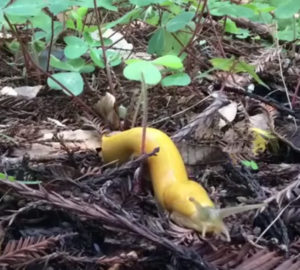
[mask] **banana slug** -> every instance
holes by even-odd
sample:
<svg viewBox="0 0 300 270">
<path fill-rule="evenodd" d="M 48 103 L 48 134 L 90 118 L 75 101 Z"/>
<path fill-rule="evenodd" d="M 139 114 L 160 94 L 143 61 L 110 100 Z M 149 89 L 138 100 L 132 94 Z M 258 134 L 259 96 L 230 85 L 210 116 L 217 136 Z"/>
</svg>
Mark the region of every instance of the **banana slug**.
<svg viewBox="0 0 300 270">
<path fill-rule="evenodd" d="M 166 134 L 159 130 L 154 128 L 146 128 L 145 151 L 147 153 L 153 152 L 154 148 L 159 147 L 159 151 L 156 155 L 149 157 L 147 162 L 153 187 L 155 197 L 159 204 L 170 213 L 170 218 L 179 225 L 188 228 L 201 232 L 204 238 L 206 232 L 220 233 L 224 233 L 229 241 L 230 239 L 227 228 L 222 219 L 233 214 L 261 207 L 262 205 L 253 205 L 233 207 L 221 209 L 216 208 L 214 204 L 203 187 L 198 183 L 188 178 L 187 172 L 182 158 L 175 144 Z M 105 163 L 115 161 L 121 163 L 129 160 L 131 156 L 137 156 L 141 154 L 143 128 L 138 127 L 109 135 L 102 135 L 102 158 Z"/>
</svg>

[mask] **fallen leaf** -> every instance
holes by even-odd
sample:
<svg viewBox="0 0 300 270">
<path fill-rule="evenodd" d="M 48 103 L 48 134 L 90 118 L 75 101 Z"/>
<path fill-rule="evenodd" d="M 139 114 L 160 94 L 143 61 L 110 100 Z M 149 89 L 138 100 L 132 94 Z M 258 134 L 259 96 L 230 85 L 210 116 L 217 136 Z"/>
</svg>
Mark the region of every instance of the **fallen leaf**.
<svg viewBox="0 0 300 270">
<path fill-rule="evenodd" d="M 249 117 L 250 125 L 250 126 L 254 128 L 258 128 L 264 130 L 269 130 L 269 123 L 267 115 L 264 113 L 260 113 Z"/>
<path fill-rule="evenodd" d="M 36 85 L 38 86 L 24 86 L 15 88 L 9 87 L 5 87 L 0 90 L 0 95 L 17 96 L 19 96 L 24 97 L 28 99 L 32 99 L 36 97 L 39 92 L 42 88 L 44 86 L 40 85 Z"/>
<path fill-rule="evenodd" d="M 119 129 L 120 125 L 120 120 L 117 112 L 115 107 L 116 99 L 113 95 L 107 92 L 106 91 L 106 95 L 99 100 L 94 106 L 94 110 L 100 115 L 111 128 L 115 130 Z"/>
<path fill-rule="evenodd" d="M 218 112 L 230 123 L 235 119 L 237 112 L 237 110 L 238 106 L 236 102 L 231 102 L 231 103 L 219 109 Z M 222 128 L 226 126 L 227 124 L 227 122 L 222 119 L 220 119 L 219 126 L 219 128 Z"/>
</svg>

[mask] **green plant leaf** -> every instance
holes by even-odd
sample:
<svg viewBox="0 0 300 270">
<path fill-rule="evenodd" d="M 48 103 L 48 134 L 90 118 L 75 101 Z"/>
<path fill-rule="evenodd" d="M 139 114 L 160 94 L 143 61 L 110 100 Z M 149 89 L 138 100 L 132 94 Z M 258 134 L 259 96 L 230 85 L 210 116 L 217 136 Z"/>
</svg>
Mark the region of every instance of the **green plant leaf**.
<svg viewBox="0 0 300 270">
<path fill-rule="evenodd" d="M 281 31 L 278 31 L 278 36 L 279 40 L 287 41 L 289 42 L 294 41 L 297 37 L 294 32 L 290 27 L 287 27 L 287 28 Z"/>
<path fill-rule="evenodd" d="M 213 1 L 208 1 L 208 8 L 211 15 L 216 16 L 223 16 L 227 14 L 224 14 L 223 9 L 226 8 L 231 7 L 231 3 L 228 1 L 223 2 Z"/>
<path fill-rule="evenodd" d="M 117 66 L 117 65 L 121 64 L 122 60 L 121 55 L 117 52 L 114 50 L 107 50 L 106 53 L 107 58 L 108 62 L 109 63 L 111 67 Z M 101 55 L 103 55 L 102 50 L 101 48 Z"/>
<path fill-rule="evenodd" d="M 168 32 L 175 32 L 182 29 L 191 21 L 195 14 L 196 13 L 190 12 L 183 12 L 179 14 L 172 19 L 166 24 L 166 28 Z"/>
<path fill-rule="evenodd" d="M 74 59 L 79 57 L 84 54 L 88 50 L 88 46 L 83 39 L 79 38 L 75 36 L 68 36 L 64 38 L 64 42 L 65 41 L 67 45 L 64 50 L 65 56 L 70 59 Z"/>
<path fill-rule="evenodd" d="M 34 39 L 35 41 L 39 40 L 43 38 L 46 38 L 46 42 L 48 42 L 51 38 L 51 19 L 48 15 L 44 13 L 40 13 L 40 14 L 29 19 L 32 24 L 33 27 L 38 29 L 42 29 L 44 31 L 36 31 L 34 34 Z M 63 25 L 61 22 L 55 21 L 54 22 L 54 38 L 58 36 L 62 31 L 63 29 Z"/>
<path fill-rule="evenodd" d="M 270 3 L 266 4 L 262 3 L 252 2 L 249 3 L 244 5 L 244 6 L 253 10 L 255 14 L 266 13 L 268 13 L 275 10 L 275 7 Z"/>
<path fill-rule="evenodd" d="M 165 1 L 166 0 L 129 0 L 130 3 L 134 5 L 141 6 L 141 7 L 143 6 L 147 6 L 153 4 L 159 4 Z"/>
<path fill-rule="evenodd" d="M 184 32 L 170 33 L 164 28 L 159 28 L 152 36 L 149 41 L 148 44 L 147 52 L 150 54 L 156 54 L 160 56 L 168 54 L 172 54 L 176 55 L 181 51 L 182 47 L 186 45 L 189 41 L 193 34 Z M 177 43 L 179 39 L 181 43 Z"/>
<path fill-rule="evenodd" d="M 161 74 L 157 67 L 151 63 L 143 60 L 139 60 L 131 63 L 124 68 L 123 72 L 124 76 L 129 80 L 142 81 L 142 73 L 144 78 L 146 84 L 153 85 L 154 85 L 160 82 L 161 78 Z"/>
<path fill-rule="evenodd" d="M 39 39 L 45 38 L 47 43 L 48 42 L 49 42 L 51 38 L 51 31 L 49 30 L 42 30 L 44 31 L 37 31 L 34 35 L 34 41 L 41 40 Z M 56 22 L 55 20 L 54 25 L 54 38 L 58 36 L 63 30 L 63 24 L 60 22 Z M 49 29 L 50 29 L 51 26 L 49 24 Z"/>
<path fill-rule="evenodd" d="M 183 66 L 182 62 L 180 58 L 174 55 L 166 55 L 161 57 L 160 57 L 152 61 L 153 64 L 160 65 L 170 68 L 175 69 L 179 69 L 183 68 Z"/>
<path fill-rule="evenodd" d="M 240 18 L 246 18 L 250 19 L 251 18 L 255 15 L 254 10 L 244 5 L 240 5 L 232 4 L 228 1 L 224 2 L 218 2 L 210 1 L 209 8 L 211 14 L 215 16 L 228 16 Z"/>
<path fill-rule="evenodd" d="M 50 62 L 51 67 L 67 71 L 75 72 L 88 73 L 93 72 L 95 68 L 93 65 L 89 65 L 85 63 L 84 59 L 80 58 L 68 60 L 64 62 L 55 57 L 56 56 L 51 55 Z"/>
<path fill-rule="evenodd" d="M 143 9 L 141 8 L 136 8 L 134 9 L 123 15 L 123 16 L 116 20 L 107 24 L 106 27 L 105 25 L 106 29 L 108 29 L 112 28 L 119 24 L 126 24 L 138 18 L 139 18 L 140 15 Z"/>
<path fill-rule="evenodd" d="M 94 48 L 90 50 L 90 54 L 91 58 L 95 65 L 101 68 L 105 68 L 105 64 L 104 61 L 99 52 L 98 49 Z"/>
<path fill-rule="evenodd" d="M 4 19 L 3 12 L 0 8 L 0 28 L 1 30 L 4 24 Z"/>
<path fill-rule="evenodd" d="M 82 32 L 83 30 L 84 29 L 84 32 L 88 31 L 88 27 L 89 28 L 86 24 L 84 28 L 84 25 L 84 18 L 86 15 L 88 11 L 88 8 L 86 7 L 81 7 L 77 9 L 71 11 L 69 18 L 69 20 L 67 20 L 67 24 L 69 28 Z"/>
<path fill-rule="evenodd" d="M 241 29 L 237 27 L 234 21 L 230 20 L 232 19 L 227 18 L 225 26 L 225 31 L 229 33 L 236 34 L 240 33 L 239 32 L 239 29 Z"/>
<path fill-rule="evenodd" d="M 244 166 L 249 167 L 253 170 L 258 170 L 259 168 L 256 162 L 252 160 L 250 161 L 246 160 L 242 160 L 241 162 Z"/>
<path fill-rule="evenodd" d="M 16 178 L 13 176 L 9 176 L 3 173 L 0 173 L 0 180 L 3 180 L 16 181 Z"/>
<path fill-rule="evenodd" d="M 75 17 L 77 20 L 78 18 L 83 19 L 85 17 L 88 11 L 88 8 L 84 7 L 81 7 L 77 9 L 75 13 L 76 14 Z"/>
<path fill-rule="evenodd" d="M 239 33 L 237 34 L 236 35 L 237 38 L 244 39 L 249 37 L 250 35 L 250 33 L 248 29 L 243 29 L 239 28 Z"/>
<path fill-rule="evenodd" d="M 292 18 L 294 14 L 295 14 L 299 11 L 300 7 L 300 1 L 296 0 L 290 0 L 286 1 L 282 1 L 276 10 L 274 11 L 277 18 Z"/>
<path fill-rule="evenodd" d="M 215 58 L 210 60 L 214 68 L 225 71 L 230 71 L 234 73 L 244 72 L 248 73 L 260 84 L 268 88 L 269 88 L 259 77 L 256 73 L 255 71 L 255 67 L 249 64 L 244 61 L 239 61 L 235 59 L 233 57 L 229 59 L 227 58 Z"/>
<path fill-rule="evenodd" d="M 0 173 L 0 180 L 16 181 L 16 182 L 28 185 L 33 184 L 40 184 L 43 182 L 39 181 L 27 181 L 15 180 L 17 179 L 13 176 L 9 176 L 3 173 Z"/>
<path fill-rule="evenodd" d="M 121 63 L 122 59 L 119 53 L 114 50 L 106 50 L 106 56 L 108 64 L 112 67 L 119 65 Z M 96 65 L 102 68 L 106 67 L 105 66 L 103 58 L 103 54 L 102 49 L 92 49 L 90 54 L 92 59 Z"/>
<path fill-rule="evenodd" d="M 56 57 L 52 55 L 50 57 L 50 66 L 55 68 L 68 71 L 73 71 L 75 70 L 72 70 L 72 66 L 69 63 L 65 62 L 64 62 L 60 60 Z"/>
<path fill-rule="evenodd" d="M 118 10 L 117 7 L 112 4 L 114 2 L 111 0 L 96 0 L 96 3 L 97 7 L 101 7 L 111 11 L 116 11 Z M 78 2 L 80 2 L 80 7 L 94 8 L 94 0 L 82 0 Z"/>
<path fill-rule="evenodd" d="M 145 16 L 143 17 L 147 17 L 145 19 L 145 23 L 146 23 L 153 26 L 158 26 L 159 22 L 160 24 L 160 19 L 159 12 L 158 14 L 155 10 L 154 12 L 153 9 L 150 5 L 147 10 L 149 10 L 148 14 Z"/>
<path fill-rule="evenodd" d="M 73 5 L 74 5 L 74 2 L 70 0 L 63 0 L 65 1 L 59 0 L 47 0 L 47 6 L 51 12 L 55 15 L 56 15 L 67 10 L 67 9 Z"/>
<path fill-rule="evenodd" d="M 83 34 L 84 39 L 86 43 L 87 43 L 90 48 L 96 47 L 100 47 L 101 46 L 101 42 L 97 40 L 94 39 L 91 35 L 91 33 L 85 31 Z M 106 43 L 107 43 L 106 40 L 106 39 L 104 40 L 105 46 L 107 46 Z"/>
<path fill-rule="evenodd" d="M 169 33 L 163 28 L 159 28 L 152 36 L 149 41 L 148 43 L 148 47 L 147 52 L 151 54 L 153 54 L 162 55 L 164 51 L 165 46 L 165 42 L 167 41 Z"/>
<path fill-rule="evenodd" d="M 51 17 L 44 13 L 41 13 L 37 15 L 30 19 L 30 23 L 31 22 L 33 27 L 41 29 L 45 31 L 50 31 L 51 29 Z"/>
<path fill-rule="evenodd" d="M 223 12 L 228 15 L 233 17 L 242 18 L 249 18 L 249 19 L 255 15 L 252 9 L 249 8 L 245 6 L 241 5 L 232 4 L 231 6 L 223 9 Z"/>
<path fill-rule="evenodd" d="M 184 86 L 188 85 L 191 81 L 191 80 L 188 74 L 186 73 L 178 73 L 171 75 L 164 78 L 161 83 L 163 87 L 164 86 L 166 87 L 171 86 Z"/>
<path fill-rule="evenodd" d="M 214 58 L 210 60 L 210 61 L 214 68 L 216 68 L 225 71 L 230 71 L 234 64 L 235 63 L 235 59 L 233 58 L 227 59 L 229 58 Z"/>
<path fill-rule="evenodd" d="M 264 86 L 269 89 L 268 85 L 265 84 L 259 77 L 256 73 L 255 71 L 255 67 L 249 64 L 244 61 L 239 61 L 239 62 L 236 67 L 237 71 L 240 72 L 246 72 L 250 74 L 258 83 Z"/>
<path fill-rule="evenodd" d="M 67 88 L 76 96 L 80 95 L 82 93 L 84 84 L 83 80 L 80 73 L 76 72 L 64 72 L 60 73 L 57 73 L 52 76 Z M 50 88 L 57 90 L 62 90 L 68 95 L 70 94 L 68 93 L 62 89 L 59 85 L 50 78 L 48 78 L 47 83 Z"/>
<path fill-rule="evenodd" d="M 228 33 L 235 34 L 237 37 L 242 38 L 246 38 L 250 35 L 248 30 L 246 29 L 242 29 L 236 26 L 235 22 L 228 18 L 227 18 L 225 26 L 225 31 Z"/>
<path fill-rule="evenodd" d="M 20 50 L 20 46 L 19 42 L 18 42 L 14 40 L 12 42 L 6 43 L 6 45 L 11 52 L 15 54 Z"/>
<path fill-rule="evenodd" d="M 11 1 L 9 0 L 1 0 L 0 3 L 0 7 L 1 9 L 5 7 L 6 7 L 6 5 Z"/>
<path fill-rule="evenodd" d="M 43 1 L 22 0 L 21 0 L 17 0 L 7 7 L 3 9 L 3 11 L 6 15 L 13 16 L 23 16 L 21 17 L 35 16 L 41 13 L 43 8 L 47 6 L 47 4 Z"/>
<path fill-rule="evenodd" d="M 73 69 L 69 71 L 71 71 L 83 73 L 89 73 L 94 71 L 95 67 L 93 65 L 87 64 L 86 64 L 85 60 L 81 58 L 76 58 L 78 59 L 72 59 L 67 61 L 67 65 L 68 63 L 72 68 Z"/>
</svg>

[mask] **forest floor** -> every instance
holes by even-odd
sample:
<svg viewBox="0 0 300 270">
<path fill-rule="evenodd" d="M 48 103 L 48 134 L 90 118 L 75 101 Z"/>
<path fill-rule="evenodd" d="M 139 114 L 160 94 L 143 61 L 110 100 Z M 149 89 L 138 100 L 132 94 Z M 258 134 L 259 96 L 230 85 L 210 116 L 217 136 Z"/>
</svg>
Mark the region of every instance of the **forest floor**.
<svg viewBox="0 0 300 270">
<path fill-rule="evenodd" d="M 136 171 L 147 157 L 130 161 L 120 166 L 104 165 L 101 159 L 101 136 L 105 131 L 112 130 L 106 119 L 97 114 L 94 105 L 103 98 L 110 87 L 104 70 L 98 70 L 97 79 L 87 75 L 84 93 L 79 97 L 94 113 L 79 105 L 76 99 L 47 87 L 45 76 L 32 69 L 25 76 L 23 63 L 16 64 L 16 58 L 1 46 L 0 51 L 0 151 L 1 156 L 0 205 L 0 266 L 8 266 L 12 268 L 39 269 L 109 269 L 214 269 L 259 270 L 300 269 L 300 215 L 298 207 L 300 192 L 300 160 L 299 99 L 293 100 L 293 110 L 289 108 L 282 77 L 288 89 L 296 89 L 299 78 L 299 55 L 292 57 L 278 48 L 264 48 L 248 40 L 223 39 L 221 45 L 225 53 L 244 58 L 255 66 L 260 77 L 272 91 L 258 84 L 246 74 L 228 74 L 224 72 L 217 72 L 209 76 L 200 76 L 199 71 L 206 70 L 210 59 L 215 53 L 218 41 L 208 25 L 203 34 L 206 46 L 193 48 L 193 55 L 186 58 L 186 71 L 193 79 L 191 85 L 180 87 L 169 87 L 155 86 L 148 89 L 148 113 L 147 126 L 158 128 L 173 138 L 180 150 L 191 178 L 201 183 L 217 206 L 221 208 L 243 204 L 268 203 L 263 211 L 248 211 L 225 219 L 231 238 L 230 243 L 222 236 L 209 234 L 204 238 L 194 231 L 179 227 L 168 219 L 168 215 L 157 207 L 150 182 L 145 181 L 142 190 L 135 190 Z M 142 126 L 143 114 L 140 110 L 134 123 L 132 119 L 137 106 L 140 85 L 124 78 L 120 67 L 112 69 L 115 102 L 127 110 L 127 119 L 117 118 L 117 129 L 128 129 L 131 125 Z M 24 88 L 12 95 L 7 92 L 9 87 L 13 90 L 24 86 L 31 94 L 33 86 L 37 91 L 37 96 L 24 95 Z M 141 38 L 140 30 L 133 31 L 127 41 L 134 43 Z M 262 135 L 258 130 L 269 130 L 272 135 Z M 146 50 L 139 42 L 140 51 Z M 182 130 L 188 130 L 187 134 L 182 135 Z"/>
</svg>

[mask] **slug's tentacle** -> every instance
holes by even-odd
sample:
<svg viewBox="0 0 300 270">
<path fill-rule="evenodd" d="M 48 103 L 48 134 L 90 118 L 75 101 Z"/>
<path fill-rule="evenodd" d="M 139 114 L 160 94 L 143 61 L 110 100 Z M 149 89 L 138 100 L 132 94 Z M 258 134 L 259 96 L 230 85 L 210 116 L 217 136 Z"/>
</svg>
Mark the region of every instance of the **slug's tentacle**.
<svg viewBox="0 0 300 270">
<path fill-rule="evenodd" d="M 251 210 L 259 209 L 264 207 L 268 205 L 264 203 L 260 203 L 262 204 L 244 205 L 232 207 L 230 207 L 219 209 L 219 212 L 220 218 L 224 219 L 225 218 L 232 215 L 240 213 Z"/>
<path fill-rule="evenodd" d="M 204 188 L 198 183 L 189 179 L 181 156 L 176 146 L 170 138 L 164 133 L 159 130 L 152 128 L 146 128 L 145 151 L 150 154 L 155 148 L 159 147 L 159 152 L 154 156 L 149 157 L 147 161 L 155 196 L 162 207 L 169 211 L 171 215 L 171 219 L 180 225 L 201 232 L 204 237 L 207 232 L 224 233 L 229 241 L 230 238 L 228 231 L 223 221 L 224 217 L 245 211 L 262 207 L 264 205 L 253 205 L 220 209 L 216 209 Z M 132 155 L 136 156 L 141 154 L 142 134 L 142 128 L 138 127 L 111 135 L 102 137 L 102 155 L 104 162 L 118 161 L 119 163 L 127 161 Z"/>
</svg>

